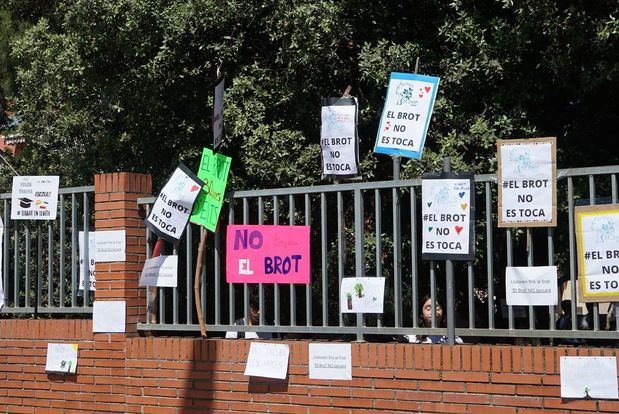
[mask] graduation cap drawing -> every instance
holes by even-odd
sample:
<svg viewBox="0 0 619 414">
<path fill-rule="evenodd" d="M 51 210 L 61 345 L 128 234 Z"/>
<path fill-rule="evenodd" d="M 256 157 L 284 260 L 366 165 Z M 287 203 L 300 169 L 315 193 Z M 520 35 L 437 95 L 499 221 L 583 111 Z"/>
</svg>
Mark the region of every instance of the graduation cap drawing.
<svg viewBox="0 0 619 414">
<path fill-rule="evenodd" d="M 19 202 L 20 200 L 20 207 L 23 208 L 30 208 L 30 206 L 33 200 L 30 199 L 26 197 L 18 198 Z"/>
</svg>

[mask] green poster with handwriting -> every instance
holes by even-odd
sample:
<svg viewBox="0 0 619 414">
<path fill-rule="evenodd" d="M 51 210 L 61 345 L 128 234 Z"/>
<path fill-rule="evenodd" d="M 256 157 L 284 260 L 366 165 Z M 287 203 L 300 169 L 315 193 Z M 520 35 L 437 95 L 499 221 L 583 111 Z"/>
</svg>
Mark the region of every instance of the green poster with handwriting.
<svg viewBox="0 0 619 414">
<path fill-rule="evenodd" d="M 227 181 L 231 163 L 231 158 L 220 153 L 214 154 L 209 148 L 204 148 L 199 169 L 197 173 L 198 177 L 205 183 L 194 205 L 190 219 L 191 222 L 203 226 L 212 232 L 216 231 L 218 219 L 223 203 Z"/>
</svg>

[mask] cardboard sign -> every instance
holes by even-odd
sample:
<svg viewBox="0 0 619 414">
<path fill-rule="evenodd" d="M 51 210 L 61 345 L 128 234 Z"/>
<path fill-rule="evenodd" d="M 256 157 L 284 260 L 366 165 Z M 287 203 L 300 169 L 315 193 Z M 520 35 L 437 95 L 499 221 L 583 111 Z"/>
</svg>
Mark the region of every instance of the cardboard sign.
<svg viewBox="0 0 619 414">
<path fill-rule="evenodd" d="M 139 284 L 141 286 L 176 287 L 177 285 L 178 271 L 178 255 L 166 256 L 162 255 L 146 260 L 140 277 Z"/>
<path fill-rule="evenodd" d="M 497 140 L 498 160 L 498 199 L 499 227 L 525 227 L 556 226 L 556 208 L 556 137 L 545 138 L 510 140 Z"/>
<path fill-rule="evenodd" d="M 285 379 L 287 375 L 289 356 L 289 346 L 285 344 L 273 344 L 258 342 L 251 342 L 250 349 L 244 373 L 247 376 L 254 376 L 281 379 Z"/>
<path fill-rule="evenodd" d="M 292 283 L 305 284 L 310 284 L 310 226 L 242 225 L 229 225 L 227 229 L 226 252 L 226 274 L 228 283 L 275 283 L 288 284 Z"/>
<path fill-rule="evenodd" d="M 204 182 L 204 186 L 197 197 L 190 219 L 191 222 L 203 226 L 212 232 L 216 231 L 219 216 L 224 200 L 227 181 L 231 163 L 231 158 L 221 154 L 214 154 L 210 149 L 204 148 L 198 172 L 198 178 Z"/>
<path fill-rule="evenodd" d="M 223 119 L 224 97 L 224 83 L 225 79 L 223 76 L 216 84 L 214 89 L 213 110 L 213 149 L 217 149 L 221 143 L 223 138 Z"/>
<path fill-rule="evenodd" d="M 99 263 L 104 262 L 124 262 L 126 259 L 126 234 L 125 230 L 115 230 L 105 231 L 99 230 L 95 232 L 90 232 L 89 235 L 93 236 L 95 241 L 95 246 L 94 250 L 90 250 L 90 254 L 94 255 L 95 261 Z"/>
<path fill-rule="evenodd" d="M 422 178 L 422 260 L 472 260 L 474 256 L 474 199 L 472 195 L 474 191 L 473 175 L 468 173 L 453 174 L 449 173 L 442 173 L 438 174 L 425 174 Z"/>
<path fill-rule="evenodd" d="M 353 278 L 342 278 L 340 293 L 340 313 L 383 313 L 385 277 L 355 277 Z"/>
<path fill-rule="evenodd" d="M 346 97 L 344 98 L 332 98 L 322 99 L 321 126 L 321 138 L 323 177 L 340 178 L 353 177 L 358 174 L 358 147 L 357 118 L 358 108 L 356 98 Z"/>
<path fill-rule="evenodd" d="M 390 79 L 387 94 L 378 130 L 374 151 L 378 153 L 407 157 L 420 160 L 432 112 L 440 78 L 422 75 L 392 72 Z"/>
<path fill-rule="evenodd" d="M 616 357 L 585 357 L 561 356 L 560 362 L 561 398 L 619 399 L 618 390 Z"/>
<path fill-rule="evenodd" d="M 78 344 L 58 344 L 48 343 L 47 355 L 45 371 L 50 373 L 71 374 L 75 374 L 77 365 L 78 353 Z"/>
<path fill-rule="evenodd" d="M 149 215 L 144 222 L 156 235 L 173 243 L 179 242 L 183 234 L 193 208 L 193 205 L 204 183 L 189 170 L 185 165 L 181 163 L 174 172 L 169 180 L 162 189 L 153 205 Z"/>
<path fill-rule="evenodd" d="M 575 221 L 579 275 L 578 279 L 579 285 L 578 293 L 581 302 L 614 302 L 619 301 L 619 204 L 612 205 L 584 206 L 575 207 Z"/>
<path fill-rule="evenodd" d="M 507 304 L 512 306 L 517 305 L 556 305 L 558 301 L 557 266 L 539 266 L 537 267 L 506 267 L 505 282 Z"/>
<path fill-rule="evenodd" d="M 56 220 L 59 183 L 59 176 L 14 176 L 13 179 L 11 201 L 11 220 Z"/>
<path fill-rule="evenodd" d="M 309 343 L 309 375 L 310 379 L 352 380 L 352 371 L 351 344 L 331 344 Z"/>
<path fill-rule="evenodd" d="M 96 244 L 96 232 L 88 232 L 89 246 L 89 291 L 96 291 L 96 275 L 95 266 L 96 262 L 95 258 Z M 80 231 L 78 235 L 79 264 L 79 290 L 84 290 L 85 279 L 84 276 L 84 232 Z"/>
<path fill-rule="evenodd" d="M 125 333 L 126 306 L 126 301 L 95 301 L 93 304 L 93 332 L 110 333 Z"/>
</svg>

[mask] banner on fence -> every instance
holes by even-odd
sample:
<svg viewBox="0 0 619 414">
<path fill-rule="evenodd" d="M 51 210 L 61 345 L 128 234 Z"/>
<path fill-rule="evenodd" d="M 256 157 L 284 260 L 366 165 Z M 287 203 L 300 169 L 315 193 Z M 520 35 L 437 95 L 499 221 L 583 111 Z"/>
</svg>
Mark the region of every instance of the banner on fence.
<svg viewBox="0 0 619 414">
<path fill-rule="evenodd" d="M 474 190 L 473 175 L 469 173 L 434 173 L 422 175 L 422 260 L 472 260 L 474 256 L 474 217 Z"/>
<path fill-rule="evenodd" d="M 192 211 L 190 219 L 191 222 L 203 226 L 212 232 L 216 231 L 219 216 L 223 203 L 225 195 L 225 191 L 231 163 L 231 158 L 219 153 L 215 154 L 209 148 L 204 148 L 198 172 L 198 178 L 205 183 L 197 198 Z"/>
<path fill-rule="evenodd" d="M 358 135 L 357 131 L 358 113 L 357 99 L 352 97 L 344 97 L 342 98 L 330 98 L 322 99 L 321 121 L 321 136 L 320 140 L 322 151 L 323 178 L 350 178 L 358 175 Z"/>
<path fill-rule="evenodd" d="M 96 232 L 89 232 L 88 236 L 89 242 L 89 249 L 88 247 L 89 255 L 89 291 L 96 291 L 96 274 L 95 267 L 96 261 L 95 257 L 96 247 Z M 84 232 L 80 231 L 78 234 L 79 265 L 79 290 L 84 290 L 85 279 L 84 258 L 85 249 L 84 246 Z"/>
<path fill-rule="evenodd" d="M 561 398 L 568 398 L 603 399 L 619 399 L 618 391 L 617 370 L 617 366 L 616 357 L 604 357 L 594 356 L 588 357 L 562 356 L 560 359 L 560 368 Z"/>
<path fill-rule="evenodd" d="M 223 138 L 223 119 L 224 97 L 224 90 L 225 78 L 221 77 L 216 83 L 214 88 L 213 107 L 213 150 L 217 149 L 221 143 Z"/>
<path fill-rule="evenodd" d="M 535 267 L 506 267 L 505 278 L 506 296 L 507 304 L 512 306 L 521 305 L 556 305 L 558 301 L 557 266 L 537 266 Z"/>
<path fill-rule="evenodd" d="M 251 342 L 250 348 L 246 364 L 244 375 L 249 376 L 255 376 L 268 378 L 285 379 L 287 375 L 289 356 L 289 346 L 286 344 L 273 344 L 258 342 Z"/>
<path fill-rule="evenodd" d="M 11 206 L 11 220 L 56 220 L 58 198 L 59 182 L 59 176 L 14 176 L 12 185 Z"/>
<path fill-rule="evenodd" d="M 169 256 L 162 255 L 146 260 L 139 280 L 139 286 L 177 287 L 178 271 L 178 256 L 174 255 Z"/>
<path fill-rule="evenodd" d="M 352 364 L 351 351 L 352 347 L 350 343 L 344 344 L 316 343 L 309 343 L 309 379 L 316 379 L 341 380 L 352 380 Z"/>
<path fill-rule="evenodd" d="M 377 134 L 374 150 L 377 153 L 407 157 L 420 160 L 432 113 L 440 78 L 423 75 L 393 72 L 390 78 L 387 94 Z"/>
<path fill-rule="evenodd" d="M 340 313 L 383 313 L 385 277 L 350 277 L 348 278 L 342 278 L 340 292 Z"/>
<path fill-rule="evenodd" d="M 575 220 L 578 262 L 579 278 L 579 297 L 581 302 L 614 302 L 619 301 L 619 204 L 606 205 L 580 206 L 575 208 Z"/>
<path fill-rule="evenodd" d="M 310 226 L 246 225 L 228 225 L 226 239 L 226 274 L 228 283 L 275 283 L 286 284 L 291 283 L 310 284 Z"/>
<path fill-rule="evenodd" d="M 498 227 L 527 227 L 556 226 L 557 215 L 556 210 L 556 137 L 548 138 L 497 140 L 498 172 L 498 210 L 499 216 Z"/>
<path fill-rule="evenodd" d="M 156 235 L 173 243 L 180 241 L 192 211 L 193 205 L 204 183 L 189 170 L 182 162 L 176 169 L 169 180 L 162 189 L 153 205 L 149 215 L 144 222 Z"/>
</svg>

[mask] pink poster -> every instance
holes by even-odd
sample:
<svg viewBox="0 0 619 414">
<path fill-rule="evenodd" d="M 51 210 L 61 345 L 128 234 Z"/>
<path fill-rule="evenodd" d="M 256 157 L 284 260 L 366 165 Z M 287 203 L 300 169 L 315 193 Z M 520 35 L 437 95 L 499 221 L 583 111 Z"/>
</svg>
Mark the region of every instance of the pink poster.
<svg viewBox="0 0 619 414">
<path fill-rule="evenodd" d="M 309 247 L 310 237 L 310 226 L 242 225 L 227 225 L 226 256 L 226 274 L 228 283 L 249 283 L 310 284 L 310 251 Z"/>
</svg>

